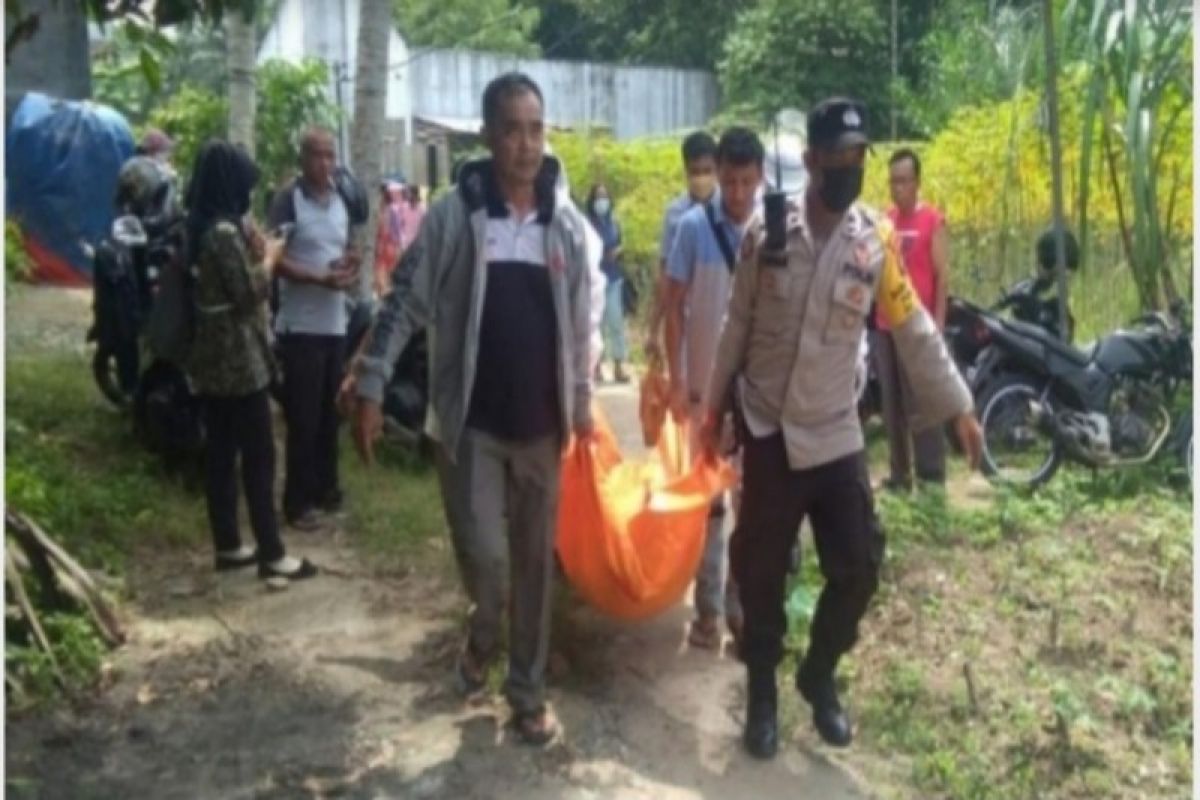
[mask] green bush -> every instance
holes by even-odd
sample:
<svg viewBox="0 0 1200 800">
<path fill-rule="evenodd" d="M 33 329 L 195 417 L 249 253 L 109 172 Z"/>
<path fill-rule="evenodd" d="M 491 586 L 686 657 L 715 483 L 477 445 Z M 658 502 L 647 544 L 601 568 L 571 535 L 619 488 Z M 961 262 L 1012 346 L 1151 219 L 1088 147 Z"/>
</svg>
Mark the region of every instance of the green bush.
<svg viewBox="0 0 1200 800">
<path fill-rule="evenodd" d="M 206 89 L 193 85 L 186 85 L 152 112 L 147 126 L 162 129 L 175 140 L 175 149 L 172 159 L 185 181 L 189 175 L 197 153 L 201 145 L 210 138 L 225 135 L 227 130 L 228 104 L 226 100 Z"/>
<path fill-rule="evenodd" d="M 337 125 L 340 111 L 325 93 L 330 79 L 325 63 L 316 59 L 306 59 L 297 64 L 281 60 L 270 60 L 259 66 L 257 74 L 257 104 L 255 126 L 256 160 L 260 168 L 260 190 L 284 178 L 294 174 L 298 161 L 299 141 L 306 128 L 316 125 L 331 129 Z"/>
<path fill-rule="evenodd" d="M 7 219 L 5 223 L 5 235 L 4 250 L 6 282 L 17 281 L 27 281 L 31 279 L 33 272 L 33 263 L 24 249 L 20 227 L 15 220 Z"/>
<path fill-rule="evenodd" d="M 299 138 L 307 127 L 317 125 L 333 128 L 337 123 L 339 112 L 335 104 L 327 98 L 328 72 L 324 62 L 308 58 L 298 64 L 274 59 L 259 66 L 257 74 L 257 102 L 255 126 L 255 155 L 260 171 L 259 193 L 265 192 L 280 179 L 293 171 L 297 162 Z M 147 125 L 165 130 L 177 142 L 173 161 L 184 179 L 188 178 L 200 146 L 209 138 L 226 136 L 228 126 L 228 103 L 225 98 L 197 85 L 186 85 L 150 115 Z"/>
<path fill-rule="evenodd" d="M 646 314 L 656 276 L 663 216 L 669 201 L 684 189 L 684 175 L 680 152 L 680 138 L 659 138 L 617 142 L 609 136 L 585 133 L 551 133 L 551 145 L 567 171 L 572 194 L 581 208 L 593 183 L 603 182 L 614 199 L 614 212 L 623 230 L 625 268 L 640 292 L 639 313 Z"/>
</svg>

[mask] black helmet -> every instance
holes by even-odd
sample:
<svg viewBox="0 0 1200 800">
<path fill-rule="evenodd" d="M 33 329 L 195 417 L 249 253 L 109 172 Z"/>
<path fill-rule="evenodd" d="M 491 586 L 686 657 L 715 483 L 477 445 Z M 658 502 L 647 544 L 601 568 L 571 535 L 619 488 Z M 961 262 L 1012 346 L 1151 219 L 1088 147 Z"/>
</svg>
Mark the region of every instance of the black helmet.
<svg viewBox="0 0 1200 800">
<path fill-rule="evenodd" d="M 132 214 L 140 218 L 159 217 L 167 214 L 174 200 L 174 178 L 167 168 L 154 158 L 147 156 L 136 156 L 125 162 L 118 175 L 115 202 L 120 214 Z"/>
<path fill-rule="evenodd" d="M 1039 238 L 1036 245 L 1036 252 L 1039 269 L 1045 273 L 1051 273 L 1055 269 L 1056 259 L 1055 226 L 1051 225 Z M 1070 230 L 1066 229 L 1064 235 L 1066 263 L 1068 270 L 1073 271 L 1078 268 L 1080 259 L 1080 249 L 1078 241 Z"/>
</svg>

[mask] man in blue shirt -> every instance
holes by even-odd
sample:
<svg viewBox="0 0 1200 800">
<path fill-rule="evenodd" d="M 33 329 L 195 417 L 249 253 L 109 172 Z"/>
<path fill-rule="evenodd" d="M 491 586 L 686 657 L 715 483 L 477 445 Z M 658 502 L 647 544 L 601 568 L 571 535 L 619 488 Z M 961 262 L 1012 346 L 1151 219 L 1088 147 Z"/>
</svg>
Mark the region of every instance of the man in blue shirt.
<svg viewBox="0 0 1200 800">
<path fill-rule="evenodd" d="M 660 242 L 660 270 L 655 288 L 655 295 L 648 325 L 647 353 L 653 356 L 661 356 L 659 335 L 665 309 L 664 305 L 667 287 L 667 263 L 681 217 L 694 205 L 706 202 L 712 197 L 716 186 L 716 140 L 706 131 L 696 131 L 686 137 L 682 144 L 682 153 L 688 188 L 671 200 L 665 211 Z"/>
<path fill-rule="evenodd" d="M 756 135 L 746 128 L 733 127 L 722 135 L 716 153 L 718 191 L 706 201 L 695 205 L 683 214 L 666 264 L 665 316 L 666 320 L 666 357 L 671 383 L 671 411 L 676 421 L 690 420 L 693 458 L 700 454 L 698 435 L 702 420 L 703 401 L 732 288 L 735 260 L 743 235 L 756 209 L 756 202 L 763 177 L 764 147 Z M 710 515 L 703 558 L 696 578 L 695 603 L 698 618 L 693 622 L 688 639 L 694 646 L 717 649 L 722 641 L 718 622 L 723 613 L 735 639 L 740 635 L 741 615 L 732 583 L 722 589 L 725 566 L 725 497 L 715 499 Z"/>
</svg>

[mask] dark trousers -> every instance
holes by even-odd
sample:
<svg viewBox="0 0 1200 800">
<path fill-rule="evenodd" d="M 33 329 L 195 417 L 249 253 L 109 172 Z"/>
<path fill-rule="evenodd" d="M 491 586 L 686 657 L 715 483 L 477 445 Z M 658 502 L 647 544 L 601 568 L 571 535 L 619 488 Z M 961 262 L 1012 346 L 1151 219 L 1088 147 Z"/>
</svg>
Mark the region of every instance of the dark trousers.
<svg viewBox="0 0 1200 800">
<path fill-rule="evenodd" d="M 285 491 L 283 505 L 285 515 L 290 521 L 316 507 L 331 501 L 340 495 L 338 472 L 338 430 L 340 421 L 336 406 L 336 396 L 342 379 L 345 353 L 345 337 L 301 334 L 288 334 L 280 337 L 285 418 L 287 423 Z"/>
<path fill-rule="evenodd" d="M 872 331 L 871 349 L 880 383 L 882 408 L 882 413 L 889 439 L 890 467 L 890 478 L 893 483 L 907 486 L 912 483 L 912 457 L 915 452 L 917 480 L 945 483 L 946 459 L 943 429 L 940 425 L 921 432 L 910 431 L 907 414 L 913 401 L 913 394 L 899 361 L 893 337 L 890 331 Z"/>
<path fill-rule="evenodd" d="M 786 633 L 785 590 L 791 552 L 804 517 L 811 518 L 818 558 L 825 585 L 819 597 L 811 629 L 808 657 L 819 670 L 832 672 L 838 658 L 855 644 L 858 625 L 878 584 L 878 573 L 884 550 L 884 536 L 875 514 L 864 453 L 860 452 L 812 469 L 793 470 L 788 463 L 782 433 L 764 438 L 746 437 L 743 458 L 743 497 L 730 549 L 731 565 L 738 585 L 744 616 L 742 655 L 748 667 L 776 667 L 783 655 L 782 642 Z"/>
<path fill-rule="evenodd" d="M 260 561 L 276 561 L 284 556 L 273 499 L 275 456 L 270 407 L 267 391 L 262 390 L 248 395 L 232 397 L 207 396 L 202 399 L 207 433 L 206 466 L 206 494 L 208 514 L 216 551 L 235 551 L 241 544 L 238 526 L 237 461 L 240 453 L 242 481 Z"/>
</svg>

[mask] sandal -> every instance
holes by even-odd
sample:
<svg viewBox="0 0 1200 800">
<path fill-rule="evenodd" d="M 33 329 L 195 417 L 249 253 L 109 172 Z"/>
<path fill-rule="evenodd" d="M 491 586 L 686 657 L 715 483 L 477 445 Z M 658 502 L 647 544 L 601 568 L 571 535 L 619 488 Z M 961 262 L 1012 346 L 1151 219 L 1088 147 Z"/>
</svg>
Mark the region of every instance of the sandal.
<svg viewBox="0 0 1200 800">
<path fill-rule="evenodd" d="M 245 553 L 238 552 L 220 553 L 215 554 L 215 570 L 218 572 L 225 572 L 239 569 L 254 565 L 258 560 L 257 551 L 249 551 Z"/>
<path fill-rule="evenodd" d="M 711 650 L 719 649 L 722 638 L 716 617 L 701 616 L 691 622 L 688 638 L 689 644 L 695 647 Z"/>
<path fill-rule="evenodd" d="M 486 688 L 487 674 L 487 665 L 485 661 L 474 656 L 469 643 L 462 648 L 456 662 L 455 671 L 456 688 L 460 695 L 466 698 L 470 698 L 482 692 Z"/>
<path fill-rule="evenodd" d="M 512 724 L 523 743 L 539 747 L 543 747 L 553 741 L 560 732 L 560 726 L 552 713 L 547 707 L 543 706 L 532 711 L 514 712 Z"/>
<path fill-rule="evenodd" d="M 306 558 L 302 558 L 298 567 L 294 570 L 286 571 L 273 568 L 266 562 L 259 563 L 258 571 L 259 577 L 264 579 L 283 578 L 290 580 L 298 580 L 310 578 L 318 574 L 318 568 Z"/>
</svg>

